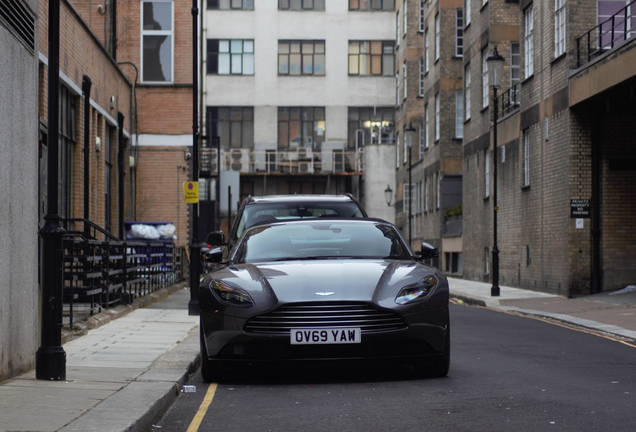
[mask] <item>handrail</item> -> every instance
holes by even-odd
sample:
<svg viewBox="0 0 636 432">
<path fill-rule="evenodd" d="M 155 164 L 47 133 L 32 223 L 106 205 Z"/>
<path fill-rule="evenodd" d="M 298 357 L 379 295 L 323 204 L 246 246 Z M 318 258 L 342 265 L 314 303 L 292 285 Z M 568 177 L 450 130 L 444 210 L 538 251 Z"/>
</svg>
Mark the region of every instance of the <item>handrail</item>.
<svg viewBox="0 0 636 432">
<path fill-rule="evenodd" d="M 498 119 L 501 120 L 503 116 L 504 116 L 519 108 L 520 106 L 520 85 L 521 84 L 517 83 L 501 93 L 498 97 L 498 105 L 501 115 L 498 111 Z"/>
<path fill-rule="evenodd" d="M 595 58 L 612 49 L 618 44 L 622 42 L 633 38 L 636 34 L 636 29 L 632 29 L 632 21 L 636 16 L 636 10 L 632 11 L 632 7 L 636 1 L 634 0 L 626 6 L 621 9 L 605 21 L 601 23 L 582 35 L 576 38 L 576 67 L 578 68 L 590 62 Z"/>
<path fill-rule="evenodd" d="M 62 218 L 61 221 L 63 224 L 65 229 L 70 232 L 83 233 L 87 238 L 92 239 L 97 239 L 96 232 L 100 233 L 108 240 L 121 242 L 122 240 L 112 234 L 94 223 L 88 219 L 78 218 Z M 84 230 L 82 231 L 71 231 L 69 228 L 69 224 L 78 222 L 82 222 Z M 93 232 L 92 234 L 90 230 L 92 228 Z"/>
</svg>

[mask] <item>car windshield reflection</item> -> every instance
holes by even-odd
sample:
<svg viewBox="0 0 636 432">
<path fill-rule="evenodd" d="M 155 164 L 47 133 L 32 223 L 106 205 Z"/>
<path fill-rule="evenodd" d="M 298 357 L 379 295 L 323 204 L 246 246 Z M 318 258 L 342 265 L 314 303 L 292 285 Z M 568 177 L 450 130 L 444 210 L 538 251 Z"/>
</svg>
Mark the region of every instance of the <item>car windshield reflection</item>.
<svg viewBox="0 0 636 432">
<path fill-rule="evenodd" d="M 248 231 L 236 249 L 233 262 L 238 263 L 255 263 L 273 261 L 355 259 L 411 259 L 408 249 L 395 229 L 388 225 L 377 222 L 330 221 L 324 220 L 308 220 L 255 227 Z"/>
</svg>

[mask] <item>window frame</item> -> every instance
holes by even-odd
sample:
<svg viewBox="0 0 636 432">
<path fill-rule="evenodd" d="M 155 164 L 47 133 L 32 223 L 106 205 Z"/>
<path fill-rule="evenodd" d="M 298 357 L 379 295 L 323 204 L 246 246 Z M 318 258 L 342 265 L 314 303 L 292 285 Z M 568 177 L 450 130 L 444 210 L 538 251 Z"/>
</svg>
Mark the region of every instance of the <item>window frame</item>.
<svg viewBox="0 0 636 432">
<path fill-rule="evenodd" d="M 253 149 L 254 143 L 254 106 L 208 106 L 206 109 L 206 129 L 210 135 L 218 137 L 219 146 L 222 150 L 227 151 L 237 148 L 248 148 Z M 240 134 L 239 138 L 233 137 L 236 132 Z M 212 116 L 216 109 L 216 117 Z M 237 118 L 240 109 L 240 119 Z M 239 145 L 232 145 L 238 141 Z"/>
<path fill-rule="evenodd" d="M 428 101 L 425 105 L 424 109 L 425 123 L 425 149 L 428 149 L 430 146 L 429 136 L 430 134 L 430 119 L 429 121 L 430 115 L 429 104 Z"/>
<path fill-rule="evenodd" d="M 534 53 L 533 26 L 533 6 L 532 4 L 524 10 L 524 74 L 525 78 L 528 78 L 534 74 L 534 70 L 533 57 Z"/>
<path fill-rule="evenodd" d="M 375 0 L 380 2 L 381 8 L 373 8 L 373 5 L 375 2 L 368 1 L 366 4 L 369 6 L 367 9 L 360 9 L 360 0 L 349 0 L 349 11 L 364 11 L 362 12 L 371 11 L 382 11 L 391 12 L 395 11 L 395 0 Z M 351 5 L 357 2 L 358 6 L 357 8 Z"/>
<path fill-rule="evenodd" d="M 423 31 L 424 33 L 425 25 L 425 4 L 427 0 L 420 0 L 419 11 L 419 28 L 418 32 L 422 33 Z"/>
<path fill-rule="evenodd" d="M 463 105 L 464 99 L 463 90 L 456 90 L 455 93 L 455 139 L 463 139 L 463 132 L 464 116 Z"/>
<path fill-rule="evenodd" d="M 255 66 L 254 62 L 255 56 L 255 45 L 253 39 L 219 39 L 211 38 L 206 40 L 206 75 L 231 76 L 253 76 L 255 73 Z M 221 55 L 228 55 L 229 61 L 229 73 L 219 73 L 219 69 Z M 233 64 L 236 56 L 240 56 L 241 66 L 241 72 L 236 74 L 233 70 Z M 232 53 L 234 42 L 241 42 L 241 53 Z M 251 57 L 251 73 L 245 73 L 246 58 Z M 228 52 L 222 52 L 220 47 L 222 42 L 228 42 Z M 212 41 L 217 41 L 218 45 L 217 52 L 211 50 L 210 45 Z M 214 56 L 216 56 L 216 72 L 211 71 L 210 68 L 215 64 L 211 61 Z M 251 42 L 252 47 L 252 51 L 246 51 L 246 42 Z"/>
<path fill-rule="evenodd" d="M 435 17 L 435 61 L 439 61 L 440 57 L 440 13 L 438 12 Z"/>
<path fill-rule="evenodd" d="M 419 75 L 418 96 L 423 98 L 424 94 L 425 72 L 424 69 L 424 59 L 422 56 L 419 60 Z"/>
<path fill-rule="evenodd" d="M 471 74 L 470 63 L 466 65 L 464 72 L 464 99 L 465 121 L 471 120 Z"/>
<path fill-rule="evenodd" d="M 211 7 L 211 3 L 215 0 L 206 0 L 206 10 L 230 10 L 234 11 L 241 10 L 254 10 L 254 0 L 241 0 L 241 7 L 232 7 L 232 0 L 228 0 L 230 8 L 221 8 L 220 5 L 217 7 Z M 217 3 L 221 3 L 218 0 Z"/>
<path fill-rule="evenodd" d="M 348 40 L 348 76 L 355 76 L 391 77 L 395 75 L 396 46 L 394 41 L 386 40 Z M 379 57 L 380 65 L 380 74 L 373 74 L 373 61 L 375 57 Z M 372 52 L 372 45 L 375 43 L 381 43 L 381 50 L 379 55 Z M 357 57 L 357 73 L 351 72 L 352 57 Z M 364 69 L 365 73 L 368 68 L 363 68 L 362 63 L 370 65 L 371 74 L 361 73 Z M 358 44 L 357 52 L 351 53 L 353 44 Z M 363 44 L 368 44 L 368 52 L 362 52 Z M 385 72 L 385 63 L 389 57 L 391 64 L 386 66 Z M 386 48 L 391 48 L 391 53 L 385 53 Z M 362 61 L 364 55 L 366 61 Z"/>
<path fill-rule="evenodd" d="M 463 57 L 463 36 L 464 26 L 463 13 L 463 9 L 456 9 L 455 20 L 455 57 Z"/>
<path fill-rule="evenodd" d="M 301 141 L 298 147 L 305 147 L 317 150 L 321 149 L 321 145 L 326 139 L 326 107 L 322 106 L 277 106 L 277 146 L 278 150 L 288 149 L 292 148 L 290 139 L 291 135 L 291 128 L 292 122 L 296 122 L 300 135 Z M 287 145 L 280 145 L 283 138 L 280 133 L 282 124 L 286 124 Z M 309 136 L 306 132 L 307 130 L 306 125 L 311 124 L 311 146 L 307 145 L 307 139 Z M 281 110 L 287 110 L 288 117 L 286 120 L 281 118 Z M 320 121 L 323 123 L 322 134 L 317 133 Z M 297 119 L 291 119 L 293 114 L 291 110 L 297 110 Z M 312 118 L 308 121 L 308 110 L 313 110 Z M 316 113 L 316 110 L 320 110 L 323 114 Z"/>
<path fill-rule="evenodd" d="M 170 0 L 142 0 L 140 3 L 140 53 L 141 64 L 140 71 L 141 82 L 145 84 L 155 83 L 160 84 L 170 84 L 174 83 L 174 74 L 175 52 L 174 46 L 175 40 L 174 27 L 175 29 L 175 19 L 174 2 Z M 151 37 L 154 36 L 165 36 L 170 38 L 170 78 L 163 81 L 151 80 L 145 80 L 145 66 L 144 43 L 145 37 Z M 169 3 L 171 7 L 171 26 L 170 30 L 148 30 L 144 29 L 144 5 L 148 3 Z"/>
<path fill-rule="evenodd" d="M 439 142 L 441 134 L 440 131 L 441 112 L 440 93 L 435 94 L 435 143 Z"/>
<path fill-rule="evenodd" d="M 465 27 L 469 26 L 471 23 L 471 19 L 472 9 L 471 0 L 465 0 L 464 8 L 465 12 Z"/>
<path fill-rule="evenodd" d="M 307 40 L 293 39 L 279 39 L 277 42 L 277 51 L 278 69 L 277 76 L 284 76 L 296 77 L 300 76 L 326 76 L 326 40 L 311 39 Z M 291 73 L 291 56 L 296 55 L 300 57 L 300 62 L 299 73 Z M 323 58 L 324 72 L 316 72 L 316 56 L 322 56 Z M 305 60 L 306 56 L 311 56 L 312 60 L 312 72 L 305 72 Z M 281 56 L 287 56 L 287 72 L 281 72 Z M 312 53 L 303 53 L 304 46 L 312 43 Z M 280 50 L 282 44 L 287 44 L 288 48 L 287 53 L 281 53 Z M 292 52 L 292 44 L 300 44 L 299 52 Z M 323 51 L 321 52 L 316 52 L 316 47 L 322 45 Z"/>
<path fill-rule="evenodd" d="M 408 68 L 406 60 L 405 60 L 402 67 L 403 71 L 403 100 L 406 100 L 407 98 L 407 74 Z"/>
<path fill-rule="evenodd" d="M 566 23 L 566 0 L 554 0 L 554 8 L 555 6 L 554 15 L 554 57 L 557 58 L 566 52 L 566 34 L 567 30 Z"/>
<path fill-rule="evenodd" d="M 298 0 L 300 3 L 300 8 L 292 8 L 292 0 L 278 0 L 278 10 L 295 11 L 325 11 L 325 0 Z M 305 6 L 306 3 L 311 3 L 310 7 Z M 288 6 L 283 6 L 285 2 Z M 318 5 L 315 3 L 319 3 Z"/>
<path fill-rule="evenodd" d="M 488 65 L 487 56 L 488 58 L 487 47 L 481 52 L 482 62 L 482 105 L 482 109 L 488 108 L 489 104 L 489 82 L 488 69 Z"/>
<path fill-rule="evenodd" d="M 528 129 L 523 131 L 522 141 L 523 139 L 523 165 L 522 169 L 523 177 L 522 187 L 526 187 L 530 186 L 530 134 Z"/>
<path fill-rule="evenodd" d="M 484 153 L 484 186 L 485 190 L 484 195 L 484 199 L 489 197 L 490 195 L 490 150 L 485 148 Z"/>
</svg>

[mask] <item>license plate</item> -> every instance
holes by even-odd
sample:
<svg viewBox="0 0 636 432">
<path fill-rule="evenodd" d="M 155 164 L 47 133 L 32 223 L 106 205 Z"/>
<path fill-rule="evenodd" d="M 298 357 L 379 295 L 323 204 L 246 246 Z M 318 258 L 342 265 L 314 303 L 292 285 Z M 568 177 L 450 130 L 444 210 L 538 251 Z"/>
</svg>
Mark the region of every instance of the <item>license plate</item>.
<svg viewBox="0 0 636 432">
<path fill-rule="evenodd" d="M 290 340 L 291 344 L 295 345 L 306 344 L 344 344 L 361 343 L 361 328 L 313 328 L 311 329 L 291 329 Z"/>
</svg>

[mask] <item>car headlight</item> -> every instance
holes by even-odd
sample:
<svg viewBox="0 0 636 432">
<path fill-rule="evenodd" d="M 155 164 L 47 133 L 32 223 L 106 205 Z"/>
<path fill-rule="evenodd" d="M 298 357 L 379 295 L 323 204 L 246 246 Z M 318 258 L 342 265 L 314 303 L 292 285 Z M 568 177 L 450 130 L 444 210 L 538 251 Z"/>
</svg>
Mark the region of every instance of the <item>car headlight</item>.
<svg viewBox="0 0 636 432">
<path fill-rule="evenodd" d="M 436 277 L 432 275 L 429 275 L 417 282 L 409 285 L 401 289 L 395 300 L 396 303 L 401 305 L 409 303 L 425 297 L 437 285 L 438 281 Z"/>
<path fill-rule="evenodd" d="M 225 283 L 220 281 L 212 280 L 210 284 L 210 288 L 221 302 L 234 306 L 245 307 L 249 307 L 254 306 L 254 301 L 246 291 L 242 289 L 232 287 Z"/>
</svg>

